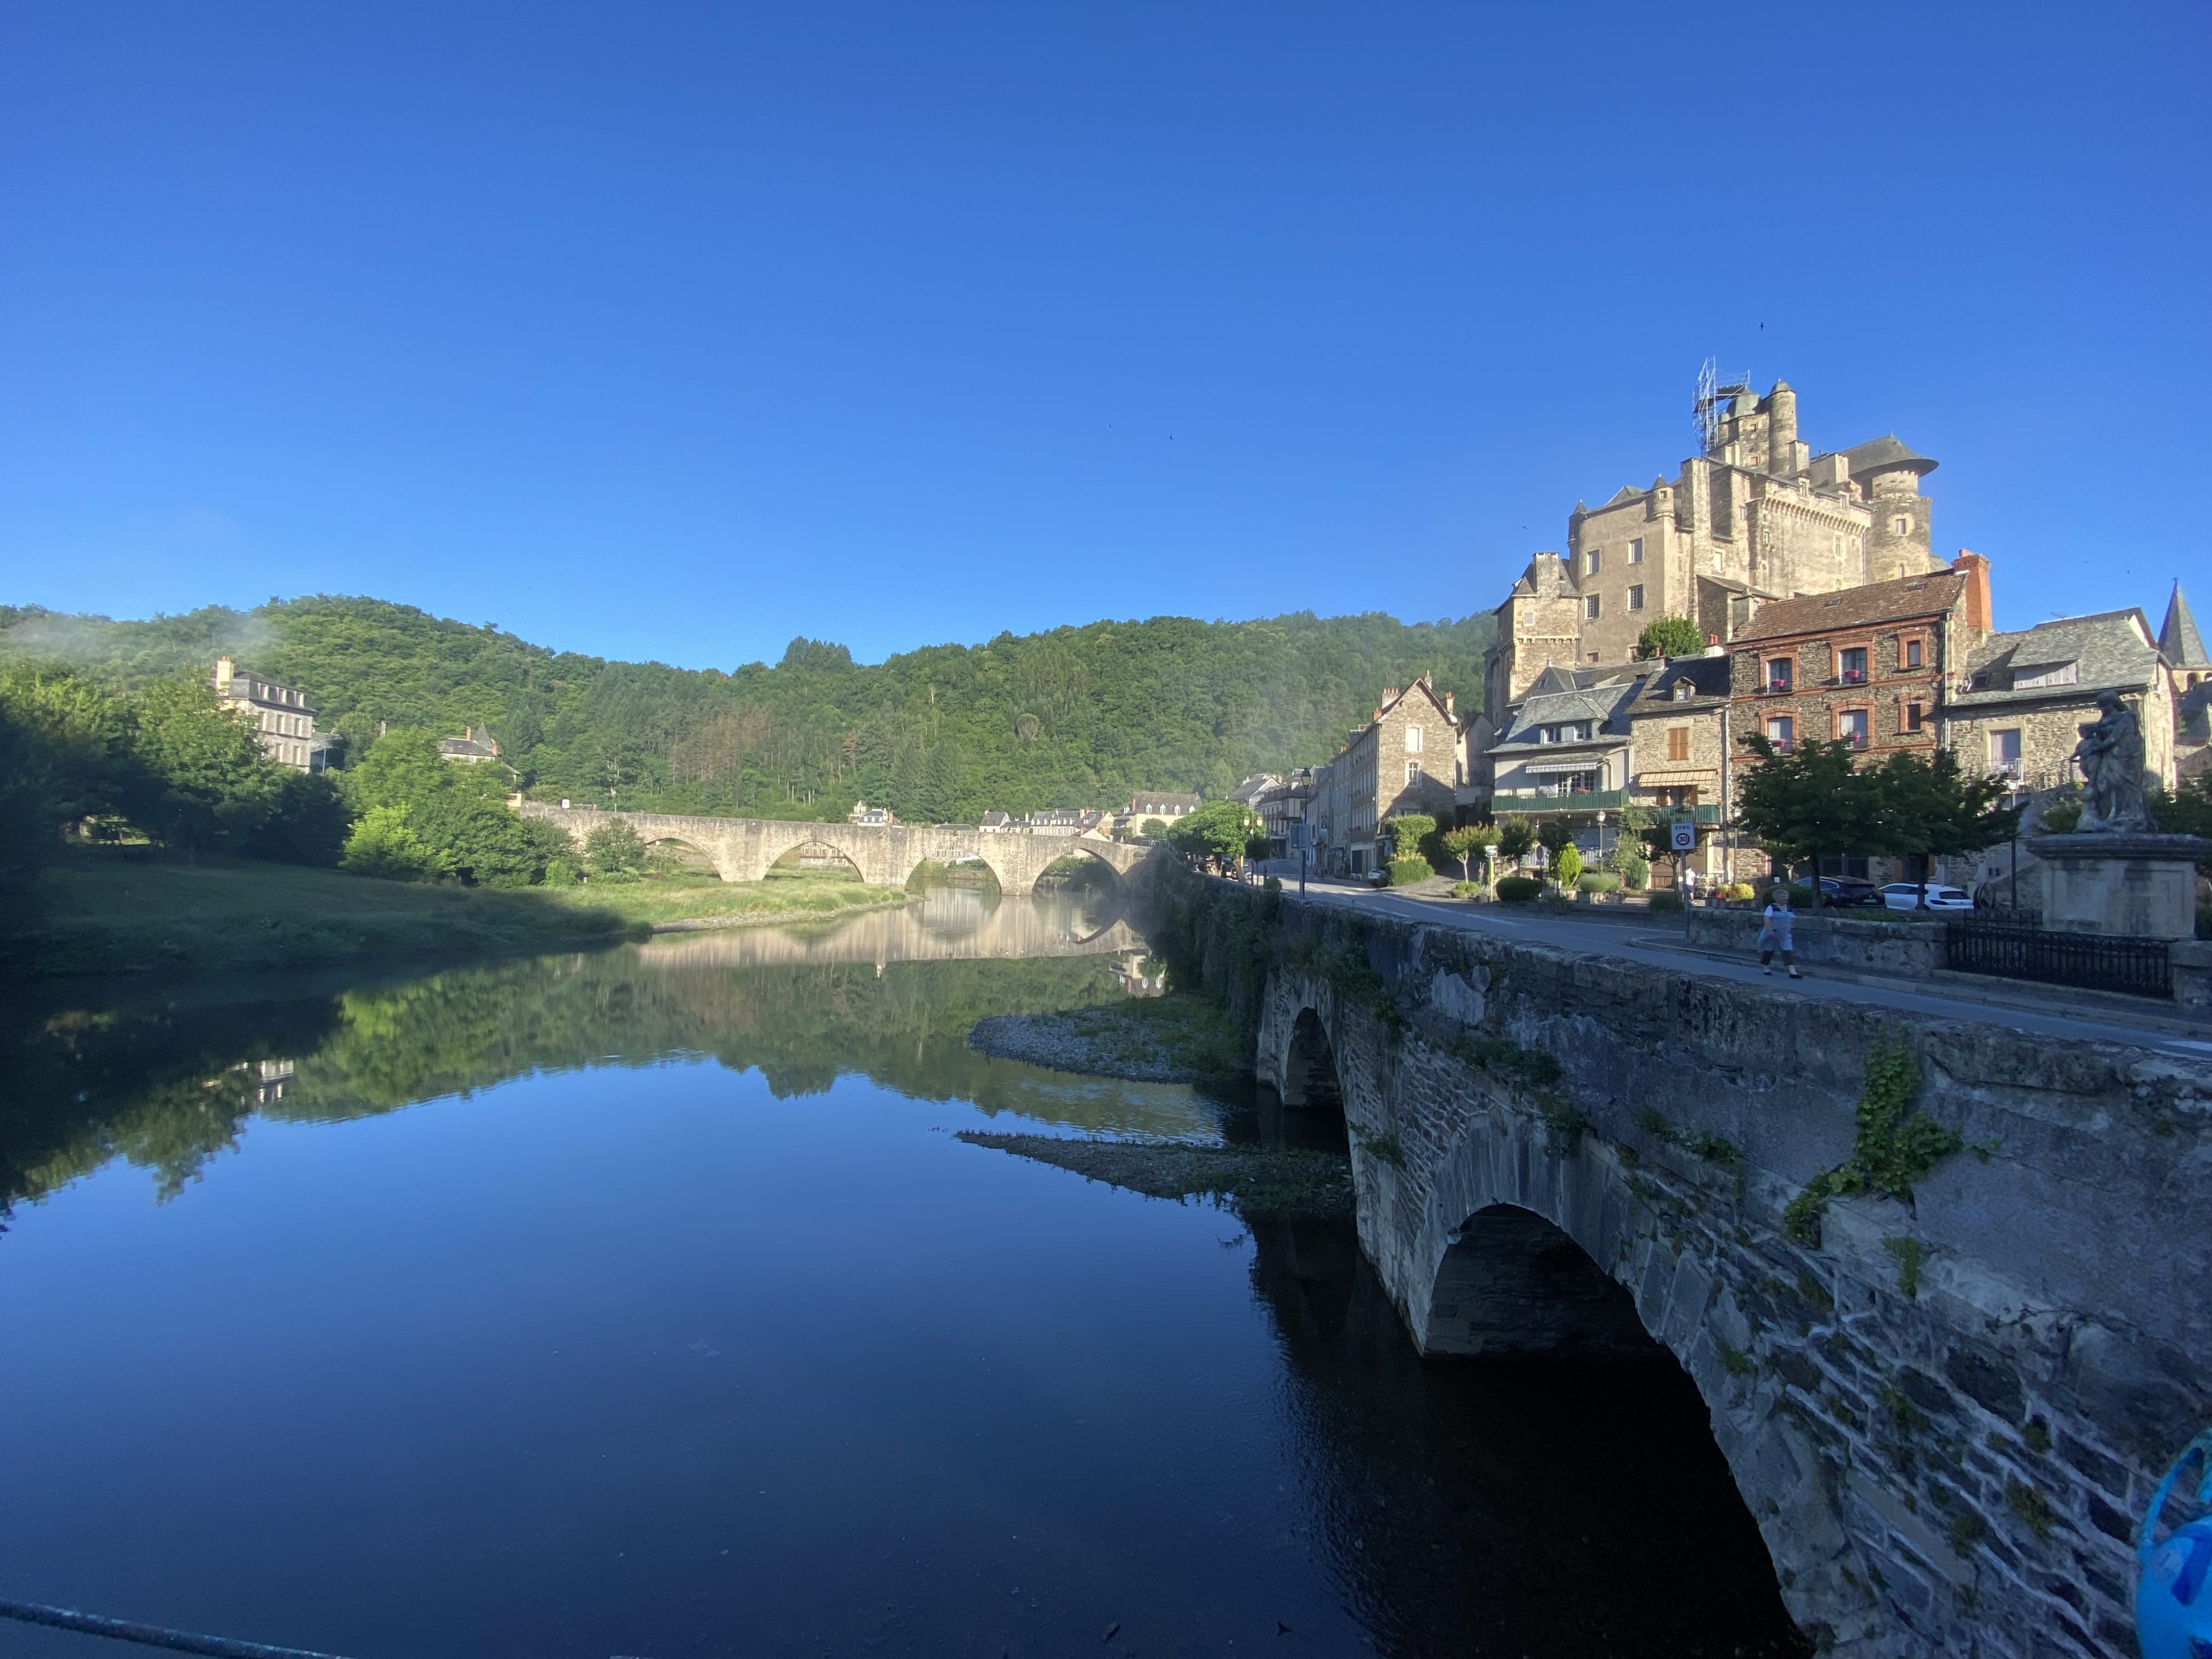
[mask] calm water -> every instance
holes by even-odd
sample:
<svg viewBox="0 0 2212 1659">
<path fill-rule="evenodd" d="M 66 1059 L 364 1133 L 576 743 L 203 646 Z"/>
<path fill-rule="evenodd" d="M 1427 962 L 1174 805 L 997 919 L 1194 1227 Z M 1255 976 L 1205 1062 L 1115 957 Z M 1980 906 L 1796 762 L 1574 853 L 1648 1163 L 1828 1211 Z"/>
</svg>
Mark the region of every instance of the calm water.
<svg viewBox="0 0 2212 1659">
<path fill-rule="evenodd" d="M 1770 1570 L 1686 1382 L 1674 1368 L 1421 1363 L 1342 1224 L 1275 1222 L 1146 1199 L 951 1138 L 969 1125 L 1215 1139 L 1243 1134 L 1249 1103 L 1057 1074 L 973 1055 L 962 1040 L 975 1017 L 1118 998 L 1142 944 L 1063 905 L 998 918 L 960 895 L 847 935 L 751 935 L 728 953 L 651 948 L 348 983 L 195 987 L 186 996 L 75 991 L 8 1007 L 0 1180 L 15 1201 L 0 1245 L 0 1594 L 373 1659 L 580 1659 L 893 1654 L 1724 1654 L 1791 1651 Z M 94 1659 L 131 1649 L 0 1623 L 0 1654 Z"/>
</svg>

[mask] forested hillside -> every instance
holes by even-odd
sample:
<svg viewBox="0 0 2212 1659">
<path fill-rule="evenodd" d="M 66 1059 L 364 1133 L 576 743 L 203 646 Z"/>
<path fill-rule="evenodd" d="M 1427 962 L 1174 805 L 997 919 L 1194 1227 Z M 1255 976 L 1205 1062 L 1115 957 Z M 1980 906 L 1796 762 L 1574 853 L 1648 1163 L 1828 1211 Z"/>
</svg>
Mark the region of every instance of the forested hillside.
<svg viewBox="0 0 2212 1659">
<path fill-rule="evenodd" d="M 240 611 L 218 607 L 134 623 L 0 606 L 0 656 L 56 660 L 126 688 L 208 672 L 217 653 L 308 690 L 322 728 L 345 732 L 358 760 L 383 723 L 453 733 L 487 725 L 535 793 L 666 810 L 809 818 L 840 818 L 857 797 L 921 820 L 971 821 L 985 810 L 1111 804 L 1139 787 L 1225 793 L 1243 775 L 1327 759 L 1386 688 L 1425 671 L 1470 706 L 1478 704 L 1491 617 L 1407 625 L 1381 613 L 1322 620 L 1305 612 L 1247 623 L 1175 618 L 1113 622 L 914 652 L 863 667 L 836 644 L 795 640 L 780 664 L 701 672 L 552 653 L 505 633 L 371 599 L 313 597 Z"/>
</svg>

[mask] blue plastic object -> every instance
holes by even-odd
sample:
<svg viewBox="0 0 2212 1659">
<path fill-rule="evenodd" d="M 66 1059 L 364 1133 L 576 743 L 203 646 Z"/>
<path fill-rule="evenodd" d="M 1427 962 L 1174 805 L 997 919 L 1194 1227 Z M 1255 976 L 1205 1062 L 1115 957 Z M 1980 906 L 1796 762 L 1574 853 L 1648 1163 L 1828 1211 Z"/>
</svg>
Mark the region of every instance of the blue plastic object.
<svg viewBox="0 0 2212 1659">
<path fill-rule="evenodd" d="M 2160 1483 L 2144 1516 L 2138 1540 L 2139 1575 L 2135 1609 L 2142 1659 L 2212 1659 L 2212 1430 L 2199 1435 L 2177 1458 Z M 2183 1502 L 2192 1516 L 2162 1539 L 2158 1535 L 2169 1498 L 2193 1463 L 2197 1474 L 2193 1494 L 2185 1489 Z"/>
</svg>

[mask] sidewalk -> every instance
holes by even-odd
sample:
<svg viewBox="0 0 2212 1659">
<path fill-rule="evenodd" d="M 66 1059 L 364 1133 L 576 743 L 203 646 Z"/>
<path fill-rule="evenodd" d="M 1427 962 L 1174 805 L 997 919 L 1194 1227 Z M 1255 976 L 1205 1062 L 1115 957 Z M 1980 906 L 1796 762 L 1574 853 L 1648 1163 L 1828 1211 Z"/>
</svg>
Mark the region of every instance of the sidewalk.
<svg viewBox="0 0 2212 1659">
<path fill-rule="evenodd" d="M 1764 986 L 1779 995 L 1816 994 L 2082 1041 L 2122 1043 L 2203 1063 L 2212 1063 L 2212 1025 L 2148 999 L 1948 972 L 1931 979 L 1908 980 L 1801 963 L 1802 979 L 1760 975 L 1755 957 L 1698 948 L 1666 926 L 1667 915 L 1597 906 L 1547 913 L 1535 907 L 1409 896 L 1421 889 L 1375 890 L 1352 884 L 1309 881 L 1308 902 L 1362 909 L 1431 926 L 1455 927 L 1640 963 L 1667 970 Z M 1293 881 L 1285 883 L 1287 895 L 1297 896 Z"/>
</svg>

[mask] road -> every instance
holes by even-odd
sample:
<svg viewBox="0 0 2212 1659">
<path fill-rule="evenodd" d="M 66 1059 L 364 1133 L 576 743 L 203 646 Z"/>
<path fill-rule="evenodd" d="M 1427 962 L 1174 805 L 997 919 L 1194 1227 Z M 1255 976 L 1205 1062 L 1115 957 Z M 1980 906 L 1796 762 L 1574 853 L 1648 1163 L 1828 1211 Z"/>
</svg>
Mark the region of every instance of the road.
<svg viewBox="0 0 2212 1659">
<path fill-rule="evenodd" d="M 1863 983 L 1801 963 L 1803 978 L 1793 987 L 1778 969 L 1772 977 L 1762 976 L 1755 960 L 1721 961 L 1654 936 L 1656 930 L 1620 921 L 1562 918 L 1512 907 L 1434 902 L 1367 887 L 1309 880 L 1304 897 L 1310 902 L 1624 959 L 1678 972 L 1812 995 L 2004 1027 L 2041 1036 L 2125 1044 L 2212 1064 L 2212 1041 L 2171 1030 L 2179 1011 L 2152 1007 L 2165 1024 L 2130 1024 L 2124 1013 L 2102 1008 L 2085 1016 L 2067 1015 L 1948 994 L 1941 989 Z M 1297 894 L 1295 866 L 1283 878 L 1286 891 Z"/>
</svg>

